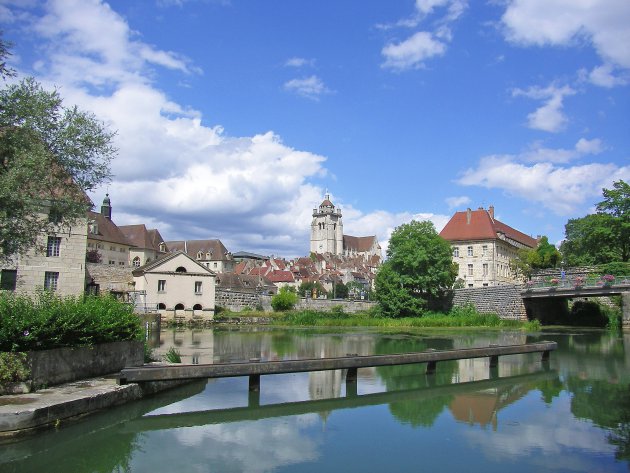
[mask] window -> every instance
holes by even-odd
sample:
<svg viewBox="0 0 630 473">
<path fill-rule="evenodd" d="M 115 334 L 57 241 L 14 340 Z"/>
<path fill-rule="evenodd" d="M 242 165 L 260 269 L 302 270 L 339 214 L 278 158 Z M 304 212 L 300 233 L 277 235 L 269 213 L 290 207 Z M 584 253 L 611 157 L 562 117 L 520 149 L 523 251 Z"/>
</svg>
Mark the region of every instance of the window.
<svg viewBox="0 0 630 473">
<path fill-rule="evenodd" d="M 116 251 L 116 246 L 110 245 L 110 251 Z"/>
<path fill-rule="evenodd" d="M 453 257 L 459 257 L 459 249 L 458 247 L 454 247 L 453 250 Z"/>
<path fill-rule="evenodd" d="M 483 283 L 483 287 L 488 287 L 488 283 Z"/>
<path fill-rule="evenodd" d="M 140 267 L 140 258 L 137 256 L 133 258 L 132 262 L 132 266 L 138 268 L 136 267 Z"/>
<path fill-rule="evenodd" d="M 115 265 L 115 261 L 113 260 L 109 260 L 109 265 Z"/>
<path fill-rule="evenodd" d="M 202 281 L 195 281 L 195 294 L 202 294 Z"/>
<path fill-rule="evenodd" d="M 44 287 L 45 290 L 48 290 L 53 292 L 57 290 L 58 286 L 58 284 L 59 272 L 45 272 Z"/>
<path fill-rule="evenodd" d="M 483 245 L 482 248 L 482 254 L 483 256 L 487 256 L 488 245 L 487 247 L 487 245 Z"/>
<path fill-rule="evenodd" d="M 124 266 L 126 264 L 123 262 L 119 262 L 120 267 L 121 266 Z"/>
<path fill-rule="evenodd" d="M 17 274 L 17 270 L 3 269 L 0 274 L 0 290 L 5 290 L 14 291 L 16 288 Z"/>
<path fill-rule="evenodd" d="M 470 256 L 468 257 L 473 256 L 473 246 L 468 246 L 467 249 L 467 255 Z"/>
<path fill-rule="evenodd" d="M 483 276 L 488 276 L 488 265 L 489 264 L 485 263 L 483 265 Z"/>
<path fill-rule="evenodd" d="M 181 267 L 176 268 L 175 272 L 176 271 L 178 273 L 186 273 L 187 271 L 185 267 L 179 266 Z"/>
<path fill-rule="evenodd" d="M 473 276 L 473 264 L 469 264 L 467 265 L 468 267 L 468 276 Z"/>
<path fill-rule="evenodd" d="M 468 284 L 468 288 L 473 288 L 473 284 Z"/>
<path fill-rule="evenodd" d="M 60 254 L 61 237 L 55 237 L 49 236 L 47 242 L 46 257 L 58 257 Z"/>
<path fill-rule="evenodd" d="M 166 305 L 163 303 L 158 303 L 157 305 L 157 309 L 160 310 L 166 310 Z"/>
<path fill-rule="evenodd" d="M 213 264 L 215 269 L 216 267 L 217 269 L 217 262 L 215 262 Z"/>
<path fill-rule="evenodd" d="M 200 260 L 203 258 L 203 254 L 200 250 L 197 254 L 197 259 Z"/>
<path fill-rule="evenodd" d="M 158 280 L 158 292 L 165 292 L 166 280 Z"/>
</svg>

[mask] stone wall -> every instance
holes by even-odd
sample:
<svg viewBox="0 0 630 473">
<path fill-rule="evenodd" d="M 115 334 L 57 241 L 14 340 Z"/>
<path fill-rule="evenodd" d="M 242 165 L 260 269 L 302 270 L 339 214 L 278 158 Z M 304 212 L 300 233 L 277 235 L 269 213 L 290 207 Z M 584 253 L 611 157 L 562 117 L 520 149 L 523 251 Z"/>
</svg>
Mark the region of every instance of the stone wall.
<svg viewBox="0 0 630 473">
<path fill-rule="evenodd" d="M 495 313 L 504 319 L 515 319 L 526 320 L 527 318 L 525 306 L 520 294 L 523 289 L 522 285 L 505 285 L 490 287 L 457 289 L 453 291 L 452 306 L 460 306 L 469 303 L 473 304 L 480 313 Z"/>
<path fill-rule="evenodd" d="M 94 284 L 98 284 L 100 293 L 119 292 L 125 293 L 134 289 L 135 284 L 132 273 L 132 268 L 107 264 L 87 263 L 87 280 L 89 284 L 92 279 Z"/>
<path fill-rule="evenodd" d="M 262 306 L 263 311 L 272 311 L 271 302 L 272 296 L 258 294 L 254 292 L 239 292 L 216 289 L 216 305 L 234 312 L 239 312 L 246 308 L 255 309 Z M 306 309 L 322 311 L 329 311 L 336 306 L 342 306 L 345 313 L 354 313 L 368 310 L 377 304 L 376 302 L 368 301 L 334 300 L 322 299 L 300 298 L 295 309 Z"/>
</svg>

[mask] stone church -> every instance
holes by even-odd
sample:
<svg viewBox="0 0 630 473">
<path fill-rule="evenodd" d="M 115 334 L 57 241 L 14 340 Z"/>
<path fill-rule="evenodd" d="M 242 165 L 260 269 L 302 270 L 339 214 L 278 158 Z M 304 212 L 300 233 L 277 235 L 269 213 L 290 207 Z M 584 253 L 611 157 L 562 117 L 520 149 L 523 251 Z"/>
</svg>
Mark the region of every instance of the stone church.
<svg viewBox="0 0 630 473">
<path fill-rule="evenodd" d="M 351 257 L 359 256 L 366 260 L 372 260 L 376 255 L 380 261 L 382 257 L 381 249 L 376 236 L 366 236 L 358 237 L 343 234 L 343 226 L 341 209 L 335 207 L 330 199 L 330 195 L 326 194 L 325 198 L 317 209 L 313 209 L 313 219 L 311 225 L 311 233 L 310 252 L 316 254 L 331 254 L 340 256 Z"/>
</svg>

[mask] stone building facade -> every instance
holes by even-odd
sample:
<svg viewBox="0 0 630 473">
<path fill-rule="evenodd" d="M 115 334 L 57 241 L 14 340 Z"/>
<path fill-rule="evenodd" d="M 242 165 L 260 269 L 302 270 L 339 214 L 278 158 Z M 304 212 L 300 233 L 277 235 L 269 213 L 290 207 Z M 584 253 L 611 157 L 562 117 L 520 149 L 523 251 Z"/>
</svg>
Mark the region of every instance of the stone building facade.
<svg viewBox="0 0 630 473">
<path fill-rule="evenodd" d="M 455 214 L 440 233 L 442 237 L 451 243 L 453 252 L 453 262 L 457 263 L 459 267 L 458 278 L 462 280 L 466 288 L 485 287 L 516 283 L 516 278 L 510 268 L 510 262 L 517 257 L 518 251 L 523 248 L 536 248 L 537 240 L 499 221 L 494 218 L 494 207 L 490 206 L 488 210 L 481 208 L 474 211 L 470 209 Z"/>
<path fill-rule="evenodd" d="M 70 226 L 60 226 L 58 232 L 47 234 L 41 234 L 38 238 L 36 247 L 30 250 L 26 254 L 14 256 L 14 260 L 2 266 L 0 280 L 2 289 L 33 295 L 39 290 L 46 289 L 54 292 L 62 296 L 78 295 L 83 293 L 86 281 L 85 264 L 87 225 L 87 219 L 80 219 Z M 48 218 L 48 214 L 42 214 L 41 218 Z"/>
</svg>

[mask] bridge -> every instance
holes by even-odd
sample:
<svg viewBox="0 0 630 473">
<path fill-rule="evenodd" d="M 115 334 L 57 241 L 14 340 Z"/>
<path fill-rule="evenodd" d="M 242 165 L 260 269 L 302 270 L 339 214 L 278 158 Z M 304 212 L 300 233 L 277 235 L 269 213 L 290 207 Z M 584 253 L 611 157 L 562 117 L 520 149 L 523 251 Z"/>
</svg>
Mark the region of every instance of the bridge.
<svg viewBox="0 0 630 473">
<path fill-rule="evenodd" d="M 550 352 L 557 349 L 557 342 L 545 341 L 535 343 L 512 345 L 491 345 L 487 347 L 451 350 L 439 350 L 430 349 L 426 351 L 396 354 L 359 356 L 355 354 L 350 354 L 343 357 L 273 361 L 262 361 L 258 359 L 235 363 L 152 365 L 125 368 L 119 373 L 118 384 L 124 384 L 132 382 L 140 383 L 171 380 L 249 376 L 249 392 L 260 392 L 260 375 L 345 369 L 346 373 L 346 381 L 347 389 L 356 392 L 357 368 L 427 363 L 426 374 L 435 374 L 437 362 L 489 357 L 490 376 L 496 375 L 499 356 L 532 353 L 542 353 L 542 362 L 548 361 Z"/>
<path fill-rule="evenodd" d="M 563 279 L 557 278 L 534 284 L 527 285 L 521 294 L 529 318 L 540 318 L 539 315 L 553 311 L 558 312 L 568 312 L 567 300 L 571 299 L 616 296 L 622 296 L 623 326 L 630 324 L 630 276 L 620 276 L 611 281 L 606 281 L 601 278 L 576 277 Z"/>
</svg>

